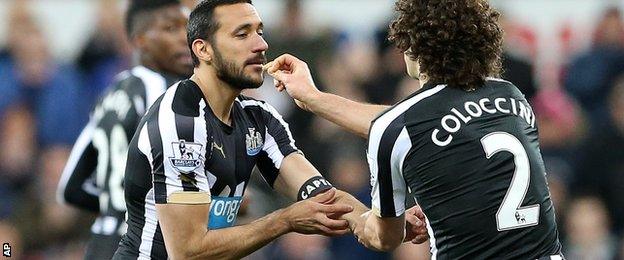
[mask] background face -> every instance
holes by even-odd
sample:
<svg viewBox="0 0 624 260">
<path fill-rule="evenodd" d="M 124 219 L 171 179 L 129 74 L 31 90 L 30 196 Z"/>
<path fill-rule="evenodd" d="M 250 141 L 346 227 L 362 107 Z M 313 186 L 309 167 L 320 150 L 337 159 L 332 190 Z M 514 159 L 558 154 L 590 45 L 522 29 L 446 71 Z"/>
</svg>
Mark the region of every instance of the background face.
<svg viewBox="0 0 624 260">
<path fill-rule="evenodd" d="M 188 20 L 179 5 L 171 6 L 160 8 L 151 12 L 153 20 L 149 27 L 143 34 L 145 41 L 140 48 L 144 55 L 147 55 L 161 69 L 171 74 L 182 75 L 189 76 L 192 72 L 193 65 L 188 47 L 186 37 L 186 27 Z"/>
<path fill-rule="evenodd" d="M 118 73 L 131 67 L 136 60 L 124 34 L 123 23 L 125 0 L 19 0 L 0 0 L 0 115 L 4 120 L 0 122 L 0 230 L 0 242 L 9 241 L 15 250 L 30 258 L 45 255 L 51 259 L 81 259 L 92 220 L 86 214 L 55 202 L 54 195 L 59 177 L 73 143 L 88 119 L 90 108 Z M 621 97 L 613 97 L 613 88 L 624 86 L 624 31 L 624 18 L 608 8 L 624 9 L 624 1 L 594 0 L 545 1 L 541 0 L 491 0 L 492 4 L 504 14 L 505 44 L 504 78 L 512 81 L 523 91 L 537 115 L 541 147 L 556 208 L 561 237 L 567 236 L 565 249 L 584 259 L 596 259 L 595 255 L 610 256 L 622 251 L 624 231 L 624 148 L 624 127 L 612 127 L 624 124 Z M 402 54 L 384 42 L 387 23 L 391 20 L 394 0 L 316 0 L 312 1 L 256 0 L 253 7 L 238 8 L 222 19 L 225 27 L 219 30 L 216 44 L 223 60 L 233 64 L 234 70 L 254 81 L 263 82 L 257 66 L 247 64 L 269 44 L 266 55 L 269 60 L 283 53 L 291 53 L 307 61 L 317 83 L 325 91 L 372 103 L 393 104 L 411 94 L 419 83 L 407 76 L 408 67 Z M 367 166 L 364 159 L 365 142 L 341 130 L 329 122 L 297 109 L 289 98 L 272 88 L 272 79 L 266 78 L 264 88 L 243 92 L 273 104 L 290 125 L 298 146 L 318 169 L 339 187 L 346 187 L 367 204 L 369 191 Z M 181 27 L 184 19 L 178 10 L 170 10 L 165 19 L 157 19 L 147 51 L 170 71 L 190 65 L 185 53 L 189 52 Z M 404 246 L 393 256 L 371 252 L 362 248 L 353 239 L 309 237 L 309 250 L 323 259 L 427 259 L 428 246 Z M 238 217 L 241 222 L 250 221 L 274 209 L 280 199 L 259 180 L 250 184 L 247 194 L 252 194 L 247 215 Z M 591 243 L 582 243 L 588 231 L 570 230 L 569 226 L 581 226 L 565 220 L 592 209 L 593 205 L 602 205 L 599 224 L 600 232 L 593 232 Z M 259 252 L 251 259 L 297 258 L 301 253 L 302 237 L 288 236 L 273 246 L 284 250 L 267 250 L 281 255 Z M 232 32 L 243 20 L 252 24 L 251 37 L 238 40 Z M 585 201 L 573 200 L 582 192 L 594 193 L 590 207 Z M 258 36 L 259 13 L 265 26 L 263 38 Z"/>
</svg>

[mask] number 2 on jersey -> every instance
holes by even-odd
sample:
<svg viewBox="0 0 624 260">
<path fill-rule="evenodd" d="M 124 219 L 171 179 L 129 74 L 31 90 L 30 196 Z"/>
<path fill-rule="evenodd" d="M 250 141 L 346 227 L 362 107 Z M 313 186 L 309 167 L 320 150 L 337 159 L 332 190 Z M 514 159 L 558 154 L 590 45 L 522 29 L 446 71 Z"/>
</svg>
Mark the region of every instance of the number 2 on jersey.
<svg viewBox="0 0 624 260">
<path fill-rule="evenodd" d="M 511 153 L 514 158 L 515 170 L 509 187 L 496 215 L 497 227 L 498 231 L 503 231 L 537 225 L 539 221 L 540 205 L 538 204 L 522 207 L 520 207 L 526 195 L 530 181 L 530 166 L 528 156 L 525 149 L 520 141 L 514 136 L 505 132 L 494 132 L 482 137 L 481 142 L 487 157 L 489 160 L 495 153 L 506 151 Z"/>
<path fill-rule="evenodd" d="M 98 151 L 98 161 L 96 171 L 96 182 L 98 186 L 102 190 L 99 197 L 100 209 L 101 212 L 107 212 L 110 201 L 113 208 L 118 211 L 125 211 L 126 209 L 122 184 L 124 176 L 126 161 L 126 156 L 128 148 L 128 142 L 125 131 L 121 125 L 117 124 L 112 128 L 109 140 L 105 131 L 100 128 L 96 128 L 93 137 L 93 145 Z M 108 169 L 110 165 L 110 175 L 107 179 Z M 108 180 L 108 189 L 105 188 Z"/>
</svg>

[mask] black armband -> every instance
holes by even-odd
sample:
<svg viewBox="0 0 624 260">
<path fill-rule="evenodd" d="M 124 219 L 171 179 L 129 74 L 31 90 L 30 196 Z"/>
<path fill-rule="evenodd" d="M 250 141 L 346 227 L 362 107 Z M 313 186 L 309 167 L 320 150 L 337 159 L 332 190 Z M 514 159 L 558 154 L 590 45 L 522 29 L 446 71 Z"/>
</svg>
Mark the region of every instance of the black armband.
<svg viewBox="0 0 624 260">
<path fill-rule="evenodd" d="M 297 198 L 297 202 L 303 200 L 313 197 L 330 189 L 334 187 L 324 177 L 320 176 L 314 176 L 308 180 L 300 187 Z"/>
</svg>

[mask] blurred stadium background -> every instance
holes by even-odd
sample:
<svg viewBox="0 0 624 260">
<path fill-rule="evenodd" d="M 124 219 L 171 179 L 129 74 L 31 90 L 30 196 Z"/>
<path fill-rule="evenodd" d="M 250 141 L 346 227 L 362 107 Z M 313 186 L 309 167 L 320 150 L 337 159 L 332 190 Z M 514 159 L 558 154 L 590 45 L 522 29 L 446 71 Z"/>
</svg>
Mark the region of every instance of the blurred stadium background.
<svg viewBox="0 0 624 260">
<path fill-rule="evenodd" d="M 55 189 L 70 148 L 87 119 L 90 108 L 114 75 L 132 65 L 131 49 L 125 39 L 123 25 L 124 0 L 0 0 L 0 190 L 0 243 L 11 242 L 14 259 L 81 259 L 93 216 L 56 203 Z M 624 1 L 576 0 L 499 0 L 491 2 L 503 13 L 506 36 L 504 77 L 517 84 L 533 105 L 539 123 L 541 144 L 567 259 L 624 259 L 624 47 Z M 328 91 L 363 101 L 390 104 L 409 94 L 417 83 L 406 78 L 402 55 L 384 41 L 387 25 L 392 16 L 393 0 L 256 0 L 255 4 L 267 26 L 266 37 L 270 45 L 269 59 L 288 51 L 303 58 L 310 64 L 318 84 Z M 266 86 L 250 94 L 269 101 L 287 117 L 299 146 L 313 163 L 336 185 L 368 201 L 369 186 L 364 141 L 341 130 L 329 123 L 297 109 L 285 94 L 276 93 L 268 80 Z M 360 247 L 352 237 L 328 238 L 317 236 L 286 235 L 249 259 L 428 259 L 428 245 L 404 245 L 392 254 L 375 253 Z M 246 205 L 238 221 L 249 221 L 284 203 L 258 180 L 248 192 Z"/>
</svg>

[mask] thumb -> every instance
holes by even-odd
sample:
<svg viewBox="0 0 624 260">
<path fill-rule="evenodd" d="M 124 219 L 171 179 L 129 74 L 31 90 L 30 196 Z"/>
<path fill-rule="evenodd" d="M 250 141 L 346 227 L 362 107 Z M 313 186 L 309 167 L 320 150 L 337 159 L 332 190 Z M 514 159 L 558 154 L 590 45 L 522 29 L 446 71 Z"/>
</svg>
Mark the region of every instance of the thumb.
<svg viewBox="0 0 624 260">
<path fill-rule="evenodd" d="M 320 203 L 327 203 L 331 201 L 334 198 L 335 194 L 335 190 L 333 189 L 331 189 L 318 195 L 310 199 L 312 200 L 312 201 Z"/>
<path fill-rule="evenodd" d="M 291 76 L 291 75 L 281 70 L 277 70 L 277 71 L 268 74 L 270 75 L 277 80 L 285 84 L 288 82 Z"/>
</svg>

